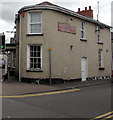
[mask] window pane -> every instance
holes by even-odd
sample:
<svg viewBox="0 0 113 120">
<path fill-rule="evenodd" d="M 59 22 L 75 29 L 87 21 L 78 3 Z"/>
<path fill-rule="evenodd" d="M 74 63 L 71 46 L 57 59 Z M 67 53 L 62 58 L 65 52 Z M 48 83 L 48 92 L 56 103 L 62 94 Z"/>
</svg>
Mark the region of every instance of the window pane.
<svg viewBox="0 0 113 120">
<path fill-rule="evenodd" d="M 38 57 L 36 60 L 36 68 L 38 68 Z"/>
<path fill-rule="evenodd" d="M 84 38 L 84 31 L 81 31 L 81 38 Z"/>
<path fill-rule="evenodd" d="M 33 51 L 33 46 L 30 46 L 30 51 Z"/>
<path fill-rule="evenodd" d="M 30 68 L 33 68 L 33 60 L 34 59 L 30 58 Z"/>
<path fill-rule="evenodd" d="M 36 51 L 40 51 L 40 46 L 37 46 Z"/>
<path fill-rule="evenodd" d="M 30 52 L 30 57 L 33 57 L 33 52 Z"/>
<path fill-rule="evenodd" d="M 30 32 L 33 33 L 41 33 L 41 24 L 31 24 L 30 27 Z"/>
<path fill-rule="evenodd" d="M 100 41 L 100 35 L 98 33 L 98 41 Z"/>
<path fill-rule="evenodd" d="M 34 58 L 34 63 L 38 62 L 37 61 L 37 58 Z"/>
<path fill-rule="evenodd" d="M 99 62 L 99 67 L 101 67 L 101 62 Z"/>
<path fill-rule="evenodd" d="M 36 50 L 37 46 L 34 46 L 34 52 L 36 52 Z"/>
<path fill-rule="evenodd" d="M 38 57 L 35 55 L 37 54 L 35 50 L 34 55 L 34 57 Z"/>
<path fill-rule="evenodd" d="M 39 53 L 38 51 L 36 54 L 36 57 L 40 57 L 41 55 L 40 51 Z"/>
<path fill-rule="evenodd" d="M 36 60 L 34 58 L 34 62 L 33 65 L 34 63 L 34 68 L 36 68 Z"/>
<path fill-rule="evenodd" d="M 81 22 L 81 30 L 84 30 L 84 24 L 85 23 Z"/>
<path fill-rule="evenodd" d="M 31 17 L 30 22 L 32 23 L 41 22 L 41 13 L 31 13 L 30 16 L 31 16 L 30 19 Z"/>
<path fill-rule="evenodd" d="M 38 63 L 41 63 L 41 58 L 38 58 Z"/>
<path fill-rule="evenodd" d="M 33 63 L 33 58 L 30 58 L 30 62 Z"/>
<path fill-rule="evenodd" d="M 37 67 L 35 62 L 34 65 L 35 70 Z"/>
<path fill-rule="evenodd" d="M 30 63 L 30 68 L 33 68 L 33 63 Z"/>
<path fill-rule="evenodd" d="M 82 30 L 84 30 L 84 23 L 82 23 Z"/>
<path fill-rule="evenodd" d="M 39 62 L 38 64 L 38 68 L 41 68 L 41 64 Z"/>
</svg>

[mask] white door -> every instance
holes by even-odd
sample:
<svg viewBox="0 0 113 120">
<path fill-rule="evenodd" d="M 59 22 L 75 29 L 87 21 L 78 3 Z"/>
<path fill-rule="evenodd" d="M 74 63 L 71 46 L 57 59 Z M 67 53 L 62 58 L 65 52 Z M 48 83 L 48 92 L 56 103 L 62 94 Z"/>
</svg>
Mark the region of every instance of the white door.
<svg viewBox="0 0 113 120">
<path fill-rule="evenodd" d="M 86 79 L 88 76 L 88 66 L 87 59 L 88 58 L 85 57 L 81 58 L 81 75 L 82 81 L 86 81 Z"/>
</svg>

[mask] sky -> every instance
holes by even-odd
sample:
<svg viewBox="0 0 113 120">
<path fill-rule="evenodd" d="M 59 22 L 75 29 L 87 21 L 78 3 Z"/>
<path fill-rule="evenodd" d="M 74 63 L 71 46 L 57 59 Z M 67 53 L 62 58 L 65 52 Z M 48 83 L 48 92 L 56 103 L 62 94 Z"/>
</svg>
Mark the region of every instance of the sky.
<svg viewBox="0 0 113 120">
<path fill-rule="evenodd" d="M 0 0 L 0 33 L 3 33 L 4 32 L 6 36 L 6 42 L 9 42 L 9 38 L 12 37 L 13 37 L 13 33 L 7 32 L 5 31 L 13 31 L 14 29 L 15 24 L 14 22 L 15 18 L 15 14 L 17 14 L 20 8 L 25 7 L 23 6 L 33 5 L 46 1 L 50 2 L 54 4 L 56 4 L 62 7 L 64 7 L 70 10 L 72 10 L 76 12 L 78 11 L 78 8 L 81 8 L 79 9 L 84 10 L 86 6 L 87 7 L 91 6 L 93 10 L 94 18 L 95 19 L 97 20 L 98 8 L 97 2 L 99 2 L 99 21 L 108 25 L 111 25 L 111 3 L 113 0 Z"/>
</svg>

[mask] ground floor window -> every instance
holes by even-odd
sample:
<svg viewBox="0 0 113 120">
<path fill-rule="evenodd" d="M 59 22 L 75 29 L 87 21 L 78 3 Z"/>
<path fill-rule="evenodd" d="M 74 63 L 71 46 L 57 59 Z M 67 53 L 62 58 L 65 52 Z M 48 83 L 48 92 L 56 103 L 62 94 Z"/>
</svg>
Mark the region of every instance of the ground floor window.
<svg viewBox="0 0 113 120">
<path fill-rule="evenodd" d="M 102 49 L 99 49 L 98 53 L 99 63 L 99 68 L 102 68 L 103 66 L 103 53 Z"/>
<path fill-rule="evenodd" d="M 41 60 L 42 62 L 41 49 L 41 45 L 29 45 L 28 48 L 28 67 L 29 69 L 38 70 L 42 68 L 42 64 Z"/>
</svg>

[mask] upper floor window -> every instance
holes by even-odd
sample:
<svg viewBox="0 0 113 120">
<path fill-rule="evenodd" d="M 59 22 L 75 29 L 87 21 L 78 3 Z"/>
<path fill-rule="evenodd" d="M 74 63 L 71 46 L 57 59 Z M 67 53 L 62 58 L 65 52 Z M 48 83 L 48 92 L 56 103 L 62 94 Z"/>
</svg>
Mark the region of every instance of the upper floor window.
<svg viewBox="0 0 113 120">
<path fill-rule="evenodd" d="M 101 27 L 97 27 L 96 29 L 97 35 L 97 41 L 98 43 L 102 43 L 102 32 L 100 28 Z"/>
<path fill-rule="evenodd" d="M 85 26 L 84 22 L 81 22 L 80 29 L 80 35 L 81 39 L 85 39 Z"/>
<path fill-rule="evenodd" d="M 32 34 L 41 34 L 42 32 L 42 24 L 41 15 L 43 15 L 39 12 L 35 12 L 33 13 L 29 13 L 29 33 Z"/>
</svg>

